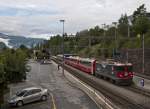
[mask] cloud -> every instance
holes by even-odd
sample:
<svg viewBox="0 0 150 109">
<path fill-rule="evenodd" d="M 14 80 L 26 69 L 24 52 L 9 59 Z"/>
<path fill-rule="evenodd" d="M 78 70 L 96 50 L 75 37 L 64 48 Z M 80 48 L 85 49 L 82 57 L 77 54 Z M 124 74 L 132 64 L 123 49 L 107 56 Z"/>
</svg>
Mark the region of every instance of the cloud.
<svg viewBox="0 0 150 109">
<path fill-rule="evenodd" d="M 62 24 L 58 21 L 61 19 L 65 19 L 65 32 L 69 33 L 73 33 L 73 34 L 80 30 L 87 29 L 96 25 L 100 25 L 101 27 L 101 24 L 105 23 L 109 24 L 114 21 L 117 21 L 121 15 L 121 14 L 126 13 L 129 15 L 131 15 L 135 9 L 141 5 L 141 4 L 145 3 L 148 10 L 149 12 L 150 10 L 150 4 L 149 0 L 95 0 L 1 0 L 0 5 L 0 32 L 3 32 L 9 34 L 18 35 L 33 36 L 31 35 L 38 36 L 45 36 L 51 34 L 61 34 L 62 32 Z"/>
</svg>

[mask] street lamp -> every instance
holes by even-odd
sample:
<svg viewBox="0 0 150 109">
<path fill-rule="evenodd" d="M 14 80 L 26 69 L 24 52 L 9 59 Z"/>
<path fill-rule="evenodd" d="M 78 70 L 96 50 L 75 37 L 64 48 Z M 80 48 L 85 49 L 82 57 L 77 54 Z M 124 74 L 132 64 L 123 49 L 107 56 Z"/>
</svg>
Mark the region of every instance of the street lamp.
<svg viewBox="0 0 150 109">
<path fill-rule="evenodd" d="M 62 41 L 62 48 L 63 58 L 62 71 L 63 76 L 64 74 L 64 26 L 65 20 L 60 20 L 60 21 L 63 25 L 63 29 L 62 38 L 63 36 Z"/>
<path fill-rule="evenodd" d="M 142 64 L 142 72 L 144 75 L 145 69 L 145 40 L 144 42 L 145 39 L 144 34 L 143 32 L 142 39 L 142 45 L 143 53 L 143 57 L 142 61 L 143 59 Z"/>
<path fill-rule="evenodd" d="M 113 23 L 115 27 L 115 52 L 117 52 L 117 22 L 113 22 Z"/>
<path fill-rule="evenodd" d="M 102 27 L 104 31 L 103 36 L 103 40 L 104 42 L 103 47 L 106 47 L 105 46 L 105 38 L 106 34 L 105 27 L 106 29 L 106 24 L 104 24 L 106 23 L 102 24 Z M 103 49 L 104 49 L 105 48 L 103 48 Z"/>
<path fill-rule="evenodd" d="M 102 27 L 104 31 L 104 38 L 106 34 L 105 27 L 106 29 L 106 24 L 104 24 L 106 23 L 102 24 Z"/>
<path fill-rule="evenodd" d="M 103 37 L 102 41 L 103 39 L 102 46 L 103 47 L 102 50 L 104 54 L 106 53 L 104 53 L 105 51 L 105 46 L 106 40 L 105 42 L 106 33 L 106 29 L 105 31 L 106 27 L 106 24 L 104 24 L 106 23 L 102 24 L 103 34 L 103 35 L 102 39 Z M 105 54 L 104 56 L 105 58 Z"/>
<path fill-rule="evenodd" d="M 128 39 L 130 36 L 130 24 L 128 22 Z M 129 59 L 129 57 L 128 48 L 127 50 L 127 63 Z"/>
</svg>

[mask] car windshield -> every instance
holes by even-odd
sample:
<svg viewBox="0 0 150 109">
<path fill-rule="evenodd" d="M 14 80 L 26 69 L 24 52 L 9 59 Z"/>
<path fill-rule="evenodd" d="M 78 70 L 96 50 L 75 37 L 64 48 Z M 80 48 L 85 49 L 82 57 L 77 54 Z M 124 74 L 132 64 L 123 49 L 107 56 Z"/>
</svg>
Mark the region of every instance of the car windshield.
<svg viewBox="0 0 150 109">
<path fill-rule="evenodd" d="M 28 91 L 24 90 L 23 91 L 17 92 L 16 95 L 17 96 L 21 97 L 22 96 Z"/>
</svg>

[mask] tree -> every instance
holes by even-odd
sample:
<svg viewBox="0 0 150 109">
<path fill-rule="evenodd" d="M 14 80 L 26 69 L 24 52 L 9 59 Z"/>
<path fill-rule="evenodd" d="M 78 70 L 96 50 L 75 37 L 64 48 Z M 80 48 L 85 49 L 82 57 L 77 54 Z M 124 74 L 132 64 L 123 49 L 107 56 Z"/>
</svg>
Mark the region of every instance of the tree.
<svg viewBox="0 0 150 109">
<path fill-rule="evenodd" d="M 94 36 L 102 36 L 104 32 L 105 31 L 98 26 L 94 26 L 96 27 L 90 29 L 89 31 L 89 35 Z"/>
<path fill-rule="evenodd" d="M 5 81 L 4 70 L 4 66 L 2 62 L 0 62 L 0 83 L 3 83 Z"/>
<path fill-rule="evenodd" d="M 137 18 L 133 26 L 133 28 L 136 34 L 143 34 L 147 33 L 150 29 L 150 21 L 147 17 L 143 16 L 141 16 Z"/>
<path fill-rule="evenodd" d="M 3 95 L 4 91 L 4 86 L 5 82 L 5 78 L 4 74 L 5 76 L 4 71 L 4 66 L 2 62 L 2 59 L 0 59 L 1 63 L 0 61 L 0 107 L 1 105 L 2 104 L 4 100 L 3 101 L 4 97 L 3 99 L 4 95 L 3 97 L 4 93 Z M 0 56 L 0 58 L 1 58 L 1 57 Z"/>
<path fill-rule="evenodd" d="M 134 11 L 133 16 L 132 24 L 133 22 L 133 25 L 138 18 L 139 17 L 143 17 L 147 15 L 147 10 L 146 12 L 145 4 L 140 5 L 142 6 L 138 6 L 140 7 L 136 9 L 138 10 Z"/>
<path fill-rule="evenodd" d="M 124 37 L 128 35 L 128 28 L 129 24 L 127 15 L 125 14 L 124 16 L 123 14 L 119 20 L 118 31 L 118 32 L 121 36 L 125 36 Z"/>
<path fill-rule="evenodd" d="M 76 35 L 78 42 L 77 40 L 78 50 L 80 50 L 88 46 L 89 42 L 88 38 L 89 40 L 89 31 L 88 30 L 84 30 L 79 32 L 76 34 Z"/>
<path fill-rule="evenodd" d="M 4 65 L 4 69 L 6 73 L 5 76 L 7 81 L 12 82 L 18 82 L 23 80 L 26 79 L 26 71 L 27 71 L 26 67 L 26 63 L 25 58 L 26 60 L 26 54 L 20 49 L 16 49 L 18 50 L 6 50 L 4 53 L 5 58 Z"/>
<path fill-rule="evenodd" d="M 23 50 L 27 50 L 28 48 L 24 45 L 20 45 L 20 47 L 19 48 Z"/>
</svg>

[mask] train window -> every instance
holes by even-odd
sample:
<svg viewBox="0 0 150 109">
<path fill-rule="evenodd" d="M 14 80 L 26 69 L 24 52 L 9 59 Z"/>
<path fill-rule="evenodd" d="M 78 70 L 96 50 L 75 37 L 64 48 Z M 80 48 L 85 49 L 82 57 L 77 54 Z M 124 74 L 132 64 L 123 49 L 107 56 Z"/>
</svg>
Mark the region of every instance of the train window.
<svg viewBox="0 0 150 109">
<path fill-rule="evenodd" d="M 106 68 L 106 64 L 102 64 L 102 67 L 105 68 Z"/>
<path fill-rule="evenodd" d="M 123 66 L 116 66 L 114 67 L 116 71 L 125 71 L 125 67 Z"/>
<path fill-rule="evenodd" d="M 129 71 L 132 71 L 132 66 L 115 66 L 115 70 L 118 71 L 125 71 L 127 67 L 128 72 Z"/>
<path fill-rule="evenodd" d="M 128 66 L 128 71 L 131 72 L 133 68 L 132 66 Z"/>
<path fill-rule="evenodd" d="M 112 69 L 112 66 L 110 65 L 109 65 L 105 68 L 109 71 L 113 70 Z"/>
<path fill-rule="evenodd" d="M 96 64 L 96 70 L 99 71 L 103 68 L 102 67 L 101 64 Z"/>
<path fill-rule="evenodd" d="M 81 64 L 88 66 L 91 66 L 91 62 L 81 61 Z"/>
</svg>

